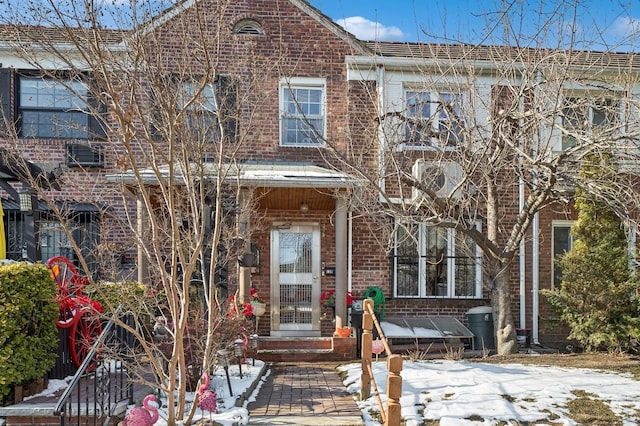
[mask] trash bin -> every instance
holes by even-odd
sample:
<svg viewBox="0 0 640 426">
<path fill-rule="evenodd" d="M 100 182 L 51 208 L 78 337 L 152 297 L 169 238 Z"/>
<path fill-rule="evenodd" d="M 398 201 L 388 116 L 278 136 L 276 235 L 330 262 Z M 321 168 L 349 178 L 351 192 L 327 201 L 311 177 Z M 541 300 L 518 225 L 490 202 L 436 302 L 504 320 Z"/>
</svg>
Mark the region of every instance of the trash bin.
<svg viewBox="0 0 640 426">
<path fill-rule="evenodd" d="M 469 329 L 474 335 L 473 350 L 490 349 L 495 349 L 495 342 L 492 313 L 492 307 L 481 306 L 470 309 L 467 314 Z"/>
</svg>

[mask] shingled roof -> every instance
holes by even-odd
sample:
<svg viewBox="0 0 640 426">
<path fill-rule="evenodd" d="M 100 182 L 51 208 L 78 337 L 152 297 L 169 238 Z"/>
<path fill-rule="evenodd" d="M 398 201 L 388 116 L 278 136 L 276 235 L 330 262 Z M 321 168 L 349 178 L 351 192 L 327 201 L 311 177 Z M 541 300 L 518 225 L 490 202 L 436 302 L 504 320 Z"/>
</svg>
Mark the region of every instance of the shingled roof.
<svg viewBox="0 0 640 426">
<path fill-rule="evenodd" d="M 513 61 L 527 64 L 554 61 L 571 66 L 584 66 L 604 68 L 640 68 L 640 55 L 633 53 L 622 53 L 579 50 L 567 50 L 543 48 L 520 48 L 508 46 L 457 44 L 439 44 L 396 42 L 366 42 L 367 46 L 376 56 L 398 58 L 427 59 L 459 61 Z"/>
<path fill-rule="evenodd" d="M 78 28 L 23 25 L 0 25 L 0 42 L 14 43 L 19 42 L 28 42 L 32 43 L 41 40 L 45 40 L 49 43 L 60 44 L 68 43 L 72 40 L 80 40 L 90 38 L 95 39 L 96 37 L 103 42 L 113 44 L 120 43 L 128 32 L 120 30 L 108 29 Z"/>
</svg>

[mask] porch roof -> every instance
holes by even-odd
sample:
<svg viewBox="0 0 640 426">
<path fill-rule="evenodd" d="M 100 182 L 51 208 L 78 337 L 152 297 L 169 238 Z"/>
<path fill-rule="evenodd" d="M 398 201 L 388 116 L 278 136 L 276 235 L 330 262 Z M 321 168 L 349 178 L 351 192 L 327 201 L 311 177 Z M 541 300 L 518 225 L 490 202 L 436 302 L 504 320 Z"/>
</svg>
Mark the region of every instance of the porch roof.
<svg viewBox="0 0 640 426">
<path fill-rule="evenodd" d="M 344 188 L 356 186 L 357 180 L 346 173 L 306 163 L 254 163 L 224 164 L 221 168 L 215 163 L 190 163 L 188 171 L 179 166 L 174 167 L 174 181 L 179 184 L 187 175 L 201 176 L 205 179 L 215 179 L 220 175 L 228 182 L 237 182 L 242 186 L 265 187 L 335 188 Z M 108 181 L 132 185 L 157 185 L 161 183 L 166 183 L 170 176 L 170 168 L 167 164 L 154 169 L 148 168 L 140 171 L 140 181 L 133 171 L 125 171 L 120 173 L 107 175 Z"/>
</svg>

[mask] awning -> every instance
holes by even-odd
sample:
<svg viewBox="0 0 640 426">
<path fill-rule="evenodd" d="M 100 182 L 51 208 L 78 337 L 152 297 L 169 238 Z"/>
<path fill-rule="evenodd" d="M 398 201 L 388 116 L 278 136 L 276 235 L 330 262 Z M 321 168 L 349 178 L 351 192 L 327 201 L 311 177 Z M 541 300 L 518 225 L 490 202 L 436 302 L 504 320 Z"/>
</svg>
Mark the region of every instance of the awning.
<svg viewBox="0 0 640 426">
<path fill-rule="evenodd" d="M 201 168 L 203 177 L 215 179 L 220 173 L 228 183 L 236 182 L 243 186 L 264 187 L 339 188 L 353 187 L 357 185 L 357 180 L 346 173 L 310 164 L 300 163 L 257 163 L 227 164 L 219 168 L 214 163 L 192 164 L 190 172 L 195 173 Z M 165 182 L 169 177 L 169 166 L 161 166 L 156 174 L 152 169 L 141 170 L 140 174 L 143 185 L 157 185 L 160 181 Z M 133 185 L 138 185 L 135 174 L 129 170 L 121 173 L 107 175 L 107 181 Z M 174 179 L 178 185 L 186 174 L 177 167 L 174 170 Z"/>
</svg>

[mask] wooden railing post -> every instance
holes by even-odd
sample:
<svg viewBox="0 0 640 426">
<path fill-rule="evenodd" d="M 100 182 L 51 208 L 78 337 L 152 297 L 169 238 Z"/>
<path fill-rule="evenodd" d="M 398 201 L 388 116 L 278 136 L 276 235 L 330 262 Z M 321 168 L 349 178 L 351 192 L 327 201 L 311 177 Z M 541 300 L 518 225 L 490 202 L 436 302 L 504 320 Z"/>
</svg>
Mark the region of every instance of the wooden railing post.
<svg viewBox="0 0 640 426">
<path fill-rule="evenodd" d="M 388 360 L 387 396 L 388 398 L 387 405 L 385 426 L 400 426 L 401 422 L 401 409 L 400 400 L 402 392 L 402 379 L 400 374 L 402 370 L 402 365 L 403 361 L 401 355 L 391 355 Z"/>
<path fill-rule="evenodd" d="M 373 300 L 369 299 L 365 299 L 363 303 L 362 333 L 361 348 L 361 384 L 360 399 L 364 400 L 369 398 L 371 393 L 371 378 L 368 371 L 372 361 L 372 337 L 373 319 L 371 313 L 373 309 Z"/>
</svg>

